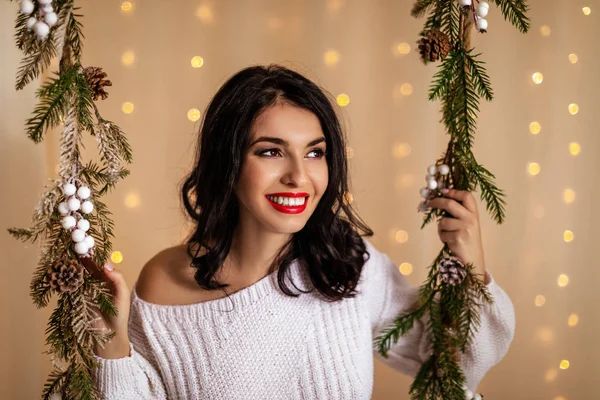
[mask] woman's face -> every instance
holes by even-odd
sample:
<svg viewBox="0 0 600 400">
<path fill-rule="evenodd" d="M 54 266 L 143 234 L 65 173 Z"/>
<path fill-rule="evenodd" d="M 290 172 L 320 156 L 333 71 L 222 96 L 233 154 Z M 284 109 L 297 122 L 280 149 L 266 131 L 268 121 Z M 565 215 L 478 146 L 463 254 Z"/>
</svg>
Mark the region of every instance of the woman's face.
<svg viewBox="0 0 600 400">
<path fill-rule="evenodd" d="M 240 205 L 240 223 L 246 228 L 290 234 L 300 231 L 311 216 L 328 185 L 328 169 L 325 155 L 326 143 L 318 118 L 307 110 L 287 104 L 279 104 L 264 111 L 257 119 L 253 125 L 248 147 L 243 163 L 240 179 L 236 187 L 236 192 Z"/>
</svg>

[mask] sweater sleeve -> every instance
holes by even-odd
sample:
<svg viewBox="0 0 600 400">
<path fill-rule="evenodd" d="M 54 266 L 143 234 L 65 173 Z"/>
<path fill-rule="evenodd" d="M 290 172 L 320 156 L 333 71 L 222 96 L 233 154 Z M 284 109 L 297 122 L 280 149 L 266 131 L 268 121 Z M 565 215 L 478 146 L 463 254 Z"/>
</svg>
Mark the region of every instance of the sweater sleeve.
<svg viewBox="0 0 600 400">
<path fill-rule="evenodd" d="M 129 321 L 130 341 L 130 355 L 119 359 L 105 359 L 94 355 L 95 360 L 99 363 L 99 368 L 93 368 L 92 377 L 100 393 L 102 400 L 167 400 L 166 390 L 157 365 L 153 360 L 149 344 L 145 338 L 139 323 L 141 322 L 138 307 L 132 307 Z"/>
<path fill-rule="evenodd" d="M 486 373 L 505 356 L 514 337 L 515 323 L 515 315 L 513 305 L 509 297 L 497 284 L 489 272 L 490 281 L 487 287 L 494 300 L 493 305 L 486 304 L 479 306 L 480 326 L 468 351 L 461 355 L 461 366 L 466 377 L 468 389 L 475 391 Z M 365 240 L 370 256 L 364 267 L 365 279 L 364 289 L 374 339 L 385 328 L 391 326 L 396 318 L 413 310 L 418 301 L 419 287 L 413 286 L 399 270 L 393 261 L 385 254 L 380 252 Z M 383 358 L 374 346 L 374 353 L 376 358 L 394 369 L 414 378 L 424 361 L 428 360 L 431 343 L 425 330 L 429 315 L 427 311 L 420 320 L 416 321 L 412 329 L 405 336 L 401 336 L 396 344 L 392 345 L 387 358 Z"/>
</svg>

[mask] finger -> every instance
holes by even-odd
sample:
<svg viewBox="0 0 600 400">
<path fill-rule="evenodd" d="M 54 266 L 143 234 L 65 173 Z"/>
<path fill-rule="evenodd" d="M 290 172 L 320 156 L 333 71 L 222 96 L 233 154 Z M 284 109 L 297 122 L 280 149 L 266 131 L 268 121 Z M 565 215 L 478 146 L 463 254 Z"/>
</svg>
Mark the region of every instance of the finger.
<svg viewBox="0 0 600 400">
<path fill-rule="evenodd" d="M 458 236 L 456 232 L 442 232 L 438 235 L 442 241 L 443 242 L 450 245 L 457 243 L 458 243 Z"/>
<path fill-rule="evenodd" d="M 472 213 L 455 200 L 447 198 L 439 197 L 429 201 L 429 206 L 433 208 L 442 209 L 450 213 L 455 218 L 468 220 L 471 217 Z"/>
<path fill-rule="evenodd" d="M 438 223 L 438 232 L 442 232 L 457 231 L 464 228 L 464 224 L 461 220 L 453 218 L 442 218 Z"/>
<path fill-rule="evenodd" d="M 454 189 L 449 189 L 449 191 L 444 194 L 444 197 L 450 198 L 461 202 L 464 207 L 468 210 L 473 213 L 477 213 L 477 205 L 474 197 L 471 192 Z"/>
<path fill-rule="evenodd" d="M 86 269 L 93 277 L 102 281 L 106 281 L 105 275 L 103 272 L 102 268 L 101 268 L 93 261 L 91 257 L 79 257 L 79 259 L 82 264 Z"/>
</svg>

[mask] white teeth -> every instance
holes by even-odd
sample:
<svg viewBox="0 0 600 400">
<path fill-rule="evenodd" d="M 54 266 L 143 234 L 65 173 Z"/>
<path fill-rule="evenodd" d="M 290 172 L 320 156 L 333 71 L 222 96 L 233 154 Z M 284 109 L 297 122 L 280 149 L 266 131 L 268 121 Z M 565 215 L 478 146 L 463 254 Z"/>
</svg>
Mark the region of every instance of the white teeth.
<svg viewBox="0 0 600 400">
<path fill-rule="evenodd" d="M 268 199 L 278 204 L 286 206 L 299 206 L 304 204 L 306 199 L 304 197 L 296 198 L 285 197 L 275 196 L 267 196 Z"/>
</svg>

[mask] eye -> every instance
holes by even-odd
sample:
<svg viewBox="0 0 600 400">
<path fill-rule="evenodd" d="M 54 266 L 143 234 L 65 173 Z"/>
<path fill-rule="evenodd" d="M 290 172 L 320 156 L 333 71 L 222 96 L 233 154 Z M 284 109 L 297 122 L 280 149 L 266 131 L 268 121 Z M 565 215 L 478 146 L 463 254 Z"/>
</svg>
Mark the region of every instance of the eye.
<svg viewBox="0 0 600 400">
<path fill-rule="evenodd" d="M 274 153 L 272 154 L 278 153 L 276 154 L 281 154 L 279 149 L 275 148 L 271 149 L 270 149 L 259 151 L 256 154 L 260 156 L 267 157 L 272 157 L 274 156 L 267 153 Z"/>
<path fill-rule="evenodd" d="M 323 158 L 326 154 L 326 152 L 321 149 L 314 149 L 310 151 L 309 154 L 313 153 L 317 154 L 313 157 L 310 158 L 320 159 Z"/>
</svg>

